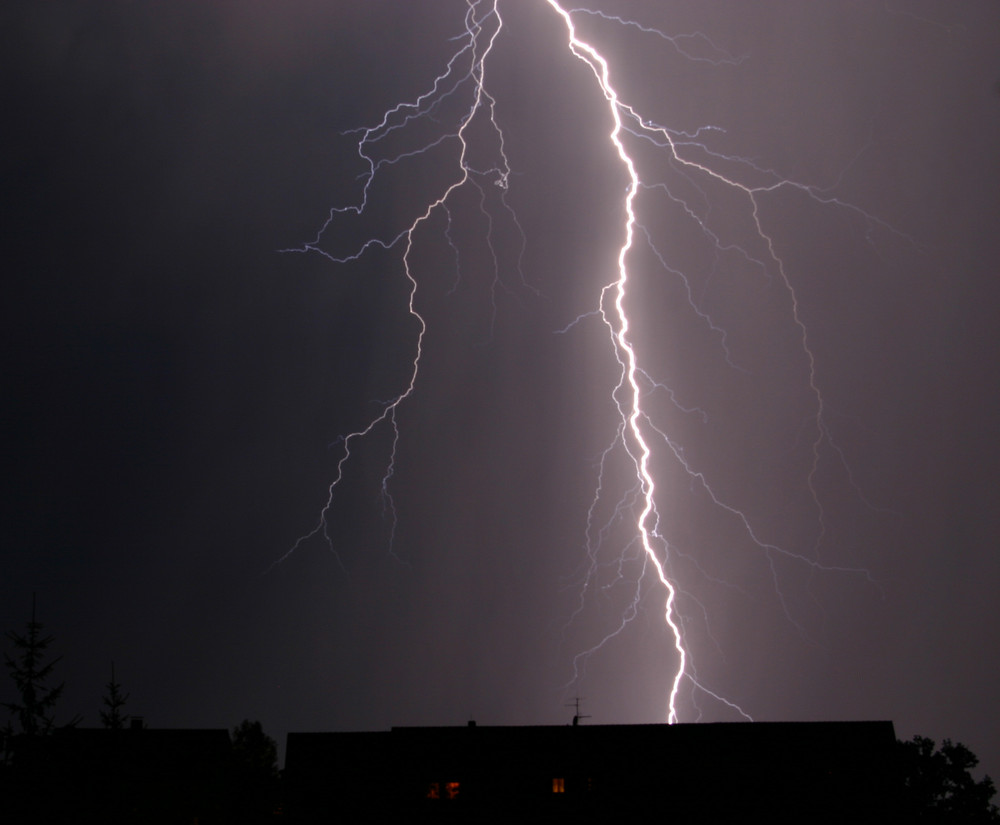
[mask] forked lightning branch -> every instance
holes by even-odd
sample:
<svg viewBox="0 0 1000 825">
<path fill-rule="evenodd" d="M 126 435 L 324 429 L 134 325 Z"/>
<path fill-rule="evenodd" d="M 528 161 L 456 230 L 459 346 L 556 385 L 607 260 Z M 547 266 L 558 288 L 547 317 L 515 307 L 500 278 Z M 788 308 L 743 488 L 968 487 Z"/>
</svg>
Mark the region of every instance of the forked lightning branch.
<svg viewBox="0 0 1000 825">
<path fill-rule="evenodd" d="M 582 687 L 588 659 L 611 639 L 627 630 L 641 599 L 657 599 L 670 643 L 659 653 L 670 665 L 672 676 L 664 687 L 664 715 L 669 722 L 681 721 L 682 692 L 716 703 L 749 720 L 751 714 L 698 678 L 695 662 L 713 651 L 690 649 L 678 600 L 685 584 L 675 579 L 672 546 L 661 515 L 669 489 L 658 483 L 655 467 L 672 462 L 723 516 L 736 522 L 746 541 L 771 569 L 775 593 L 791 623 L 797 621 L 786 604 L 776 564 L 798 564 L 808 572 L 868 577 L 865 570 L 820 562 L 817 547 L 793 550 L 766 539 L 745 511 L 714 490 L 710 470 L 690 462 L 679 439 L 643 405 L 653 391 L 664 388 L 657 378 L 657 354 L 638 348 L 644 330 L 628 311 L 636 248 L 641 244 L 663 262 L 665 250 L 655 248 L 648 229 L 658 218 L 639 209 L 642 191 L 662 190 L 683 209 L 699 232 L 719 249 L 737 246 L 717 234 L 681 192 L 673 192 L 659 175 L 642 167 L 650 149 L 690 180 L 728 189 L 755 232 L 758 252 L 738 251 L 780 282 L 786 292 L 813 409 L 806 430 L 812 458 L 803 482 L 811 494 L 822 538 L 826 511 L 814 483 L 825 447 L 840 452 L 832 442 L 807 328 L 800 316 L 798 300 L 780 250 L 761 219 L 760 199 L 791 190 L 827 207 L 852 211 L 873 227 L 889 228 L 872 216 L 807 183 L 789 180 L 746 159 L 717 153 L 701 139 L 713 129 L 710 123 L 693 133 L 674 130 L 647 117 L 619 92 L 614 56 L 581 34 L 583 19 L 625 28 L 691 60 L 738 67 L 740 59 L 722 51 L 701 33 L 667 33 L 646 23 L 595 10 L 570 8 L 554 0 L 537 0 L 539 10 L 555 16 L 565 34 L 558 48 L 588 78 L 593 99 L 605 111 L 600 131 L 609 158 L 620 167 L 627 183 L 622 194 L 616 266 L 593 292 L 591 312 L 573 323 L 603 322 L 607 347 L 617 366 L 617 377 L 606 388 L 618 420 L 601 460 L 587 523 L 579 526 L 584 573 L 580 581 L 579 614 L 608 552 L 621 558 L 639 548 L 632 561 L 640 566 L 629 605 L 611 629 L 573 657 L 570 691 Z M 407 382 L 364 425 L 340 438 L 340 452 L 324 504 L 312 529 L 300 538 L 281 560 L 312 539 L 336 546 L 329 525 L 346 468 L 360 442 L 377 432 L 388 432 L 392 447 L 380 488 L 394 532 L 393 473 L 402 432 L 396 414 L 410 402 L 420 379 L 427 322 L 417 309 L 422 274 L 414 253 L 415 235 L 421 230 L 445 224 L 447 243 L 458 251 L 463 238 L 451 235 L 452 210 L 459 191 L 495 186 L 502 192 L 498 202 L 508 220 L 521 227 L 505 196 L 518 180 L 508 159 L 502 109 L 491 91 L 491 77 L 503 67 L 492 62 L 498 39 L 506 35 L 501 0 L 469 0 L 441 69 L 418 97 L 395 104 L 375 123 L 352 130 L 364 172 L 357 202 L 335 205 L 314 239 L 294 251 L 322 255 L 335 265 L 357 260 L 379 248 L 398 254 L 408 289 L 408 311 L 418 330 L 411 351 L 399 355 L 412 365 Z M 345 254 L 329 252 L 323 243 L 339 222 L 369 211 L 379 177 L 393 174 L 409 157 L 447 149 L 446 184 L 427 198 L 401 232 L 367 237 Z M 604 500 L 631 525 L 626 546 L 608 547 L 609 535 L 595 520 Z M 620 458 L 630 469 L 630 481 L 621 489 L 606 477 L 605 465 Z M 408 130 L 421 134 L 423 141 L 396 152 Z M 700 318 L 717 329 L 688 293 L 688 301 Z M 696 54 L 690 48 L 697 43 L 708 46 Z M 486 241 L 492 250 L 494 241 L 488 227 Z"/>
</svg>

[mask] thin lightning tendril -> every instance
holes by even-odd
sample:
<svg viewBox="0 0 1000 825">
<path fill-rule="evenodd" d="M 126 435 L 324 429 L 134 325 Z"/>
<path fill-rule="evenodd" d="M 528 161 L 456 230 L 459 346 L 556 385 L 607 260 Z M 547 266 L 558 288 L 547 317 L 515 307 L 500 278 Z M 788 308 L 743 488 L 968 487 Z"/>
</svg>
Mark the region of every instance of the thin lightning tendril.
<svg viewBox="0 0 1000 825">
<path fill-rule="evenodd" d="M 485 89 L 485 64 L 502 27 L 497 0 L 493 1 L 482 18 L 475 15 L 482 3 L 469 2 L 465 21 L 467 42 L 449 61 L 444 72 L 435 78 L 432 89 L 408 104 L 400 104 L 387 111 L 377 126 L 354 131 L 361 133 L 356 149 L 368 166 L 360 204 L 334 208 L 314 241 L 299 249 L 282 250 L 290 252 L 317 252 L 335 263 L 341 264 L 357 260 L 374 246 L 389 249 L 400 243 L 404 246 L 402 261 L 405 276 L 409 283 L 408 312 L 419 324 L 409 380 L 404 390 L 383 406 L 382 412 L 362 427 L 341 438 L 343 452 L 336 465 L 334 477 L 328 488 L 328 494 L 314 529 L 301 537 L 276 563 L 284 561 L 304 543 L 320 534 L 332 551 L 334 544 L 328 530 L 328 516 L 333 503 L 335 491 L 342 481 L 353 443 L 362 440 L 384 422 L 392 429 L 392 445 L 389 462 L 381 483 L 381 491 L 392 521 L 390 541 L 395 532 L 395 505 L 388 485 L 394 473 L 399 434 L 396 415 L 399 408 L 413 393 L 416 385 L 427 325 L 415 304 L 419 284 L 411 269 L 411 253 L 417 231 L 439 207 L 444 210 L 450 222 L 449 198 L 477 174 L 467 162 L 468 145 L 465 132 L 482 109 L 484 99 L 489 103 L 489 120 L 499 139 L 500 164 L 492 170 L 495 184 L 503 190 L 507 188 L 510 168 L 504 149 L 503 137 L 495 118 L 495 101 Z M 337 214 L 352 212 L 360 216 L 367 208 L 369 191 L 378 171 L 384 166 L 429 150 L 448 139 L 455 139 L 459 143 L 458 176 L 409 226 L 389 241 L 369 238 L 354 253 L 337 258 L 321 248 L 320 241 Z M 473 101 L 454 134 L 446 134 L 416 150 L 376 161 L 369 152 L 372 145 L 422 115 L 453 93 L 466 79 L 473 82 Z M 471 66 L 467 74 L 456 78 L 458 62 L 467 52 L 470 56 Z M 484 26 L 491 17 L 496 26 L 488 33 Z M 453 82 L 446 92 L 441 89 L 450 78 Z"/>
<path fill-rule="evenodd" d="M 870 233 L 877 228 L 900 234 L 879 219 L 817 187 L 789 180 L 749 159 L 713 152 L 701 140 L 720 128 L 706 125 L 691 132 L 676 132 L 644 118 L 618 93 L 607 58 L 578 33 L 573 15 L 585 15 L 663 38 L 688 59 L 738 66 L 743 60 L 726 54 L 701 33 L 672 37 L 636 22 L 589 9 L 566 9 L 556 0 L 544 1 L 564 23 L 568 51 L 591 70 L 610 119 L 609 150 L 625 170 L 622 235 L 614 277 L 601 288 L 595 307 L 556 332 L 563 335 L 587 319 L 599 317 L 606 328 L 619 374 L 610 396 L 618 417 L 615 435 L 598 460 L 597 482 L 585 525 L 586 556 L 578 581 L 579 599 L 567 626 L 584 610 L 588 591 L 596 588 L 600 550 L 616 524 L 634 518 L 634 536 L 619 553 L 606 591 L 621 582 L 633 589 L 617 625 L 592 646 L 574 655 L 572 686 L 581 682 L 588 658 L 625 629 L 639 614 L 646 581 L 663 588 L 663 617 L 677 658 L 666 700 L 666 721 L 679 722 L 679 694 L 686 681 L 692 690 L 691 702 L 700 719 L 697 691 L 750 720 L 748 712 L 710 688 L 697 676 L 677 600 L 682 593 L 707 616 L 707 610 L 693 594 L 681 590 L 667 568 L 673 556 L 687 556 L 663 534 L 652 465 L 654 450 L 662 450 L 686 473 L 691 485 L 737 525 L 767 560 L 779 602 L 789 620 L 805 635 L 785 600 L 776 565 L 778 559 L 790 560 L 814 572 L 836 572 L 871 578 L 864 569 L 821 564 L 816 558 L 827 533 L 827 517 L 815 484 L 824 445 L 843 461 L 852 485 L 861 493 L 826 425 L 826 405 L 817 380 L 816 362 L 791 279 L 760 214 L 760 197 L 781 190 L 796 190 L 818 204 L 846 209 L 866 221 Z M 639 244 L 645 246 L 669 275 L 682 279 L 688 304 L 715 336 L 730 368 L 747 373 L 731 356 L 725 330 L 700 309 L 686 276 L 668 263 L 637 214 L 637 198 L 666 196 L 697 224 L 718 254 L 734 253 L 768 277 L 775 272 L 791 303 L 790 313 L 806 363 L 812 405 L 809 468 L 805 481 L 818 518 L 818 532 L 809 557 L 763 539 L 744 512 L 713 490 L 704 471 L 687 459 L 681 446 L 655 424 L 643 404 L 657 392 L 665 392 L 677 411 L 708 421 L 705 411 L 682 403 L 671 388 L 658 381 L 639 361 L 627 308 L 630 286 L 630 259 Z M 409 378 L 401 392 L 382 404 L 379 413 L 338 441 L 342 451 L 316 525 L 274 563 L 279 564 L 312 538 L 321 537 L 339 560 L 327 521 L 354 447 L 383 425 L 391 432 L 391 452 L 380 487 L 390 528 L 390 548 L 396 527 L 396 508 L 390 491 L 400 434 L 397 412 L 416 389 L 427 324 L 417 308 L 418 282 L 411 259 L 417 233 L 438 211 L 445 219 L 444 239 L 454 255 L 458 275 L 449 295 L 459 286 L 461 249 L 452 236 L 454 195 L 466 186 L 478 190 L 478 207 L 486 226 L 486 243 L 493 265 L 491 325 L 496 319 L 496 290 L 506 286 L 493 236 L 494 221 L 482 182 L 492 182 L 500 191 L 499 200 L 524 242 L 524 234 L 505 198 L 512 173 L 496 114 L 496 101 L 486 89 L 486 62 L 503 27 L 498 0 L 467 0 L 463 33 L 454 40 L 460 44 L 430 88 L 411 102 L 390 107 L 376 125 L 351 131 L 358 136 L 357 151 L 366 168 L 359 203 L 333 208 L 314 240 L 288 252 L 316 252 L 337 265 L 355 261 L 375 249 L 402 247 L 402 269 L 409 286 L 407 310 L 418 326 Z M 374 183 L 384 169 L 452 143 L 457 145 L 453 180 L 392 238 L 370 237 L 345 255 L 326 251 L 324 236 L 341 215 L 364 215 Z M 665 153 L 673 169 L 709 202 L 695 178 L 706 179 L 744 198 L 761 249 L 758 255 L 735 244 L 724 244 L 697 209 L 663 183 L 644 181 L 626 144 L 632 138 Z M 415 123 L 432 118 L 461 97 L 471 83 L 471 101 L 454 128 L 397 153 L 380 149 Z M 605 498 L 605 468 L 615 452 L 625 453 L 632 475 L 605 522 L 598 525 L 598 503 Z M 484 118 L 496 144 L 494 165 L 478 170 L 470 160 L 470 130 L 478 118 Z M 625 563 L 638 564 L 638 574 L 628 576 Z M 740 177 L 721 169 L 741 169 Z M 521 273 L 521 285 L 532 290 Z"/>
</svg>

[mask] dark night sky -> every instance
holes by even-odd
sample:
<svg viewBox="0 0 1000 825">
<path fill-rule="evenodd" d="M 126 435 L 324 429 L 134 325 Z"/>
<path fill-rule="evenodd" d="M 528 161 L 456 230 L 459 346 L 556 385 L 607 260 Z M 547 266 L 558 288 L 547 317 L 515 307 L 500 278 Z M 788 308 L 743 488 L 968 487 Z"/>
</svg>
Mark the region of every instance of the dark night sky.
<svg viewBox="0 0 1000 825">
<path fill-rule="evenodd" d="M 421 228 L 412 258 L 427 333 L 416 391 L 399 410 L 400 440 L 391 484 L 398 520 L 393 541 L 379 492 L 390 449 L 386 427 L 358 448 L 328 512 L 332 549 L 312 540 L 275 565 L 316 522 L 342 450 L 337 437 L 360 427 L 406 384 L 416 334 L 398 247 L 340 267 L 315 254 L 280 254 L 313 239 L 331 207 L 357 202 L 363 168 L 344 129 L 377 123 L 386 108 L 425 92 L 456 46 L 465 3 L 230 2 L 8 2 L 0 14 L 4 284 L 2 629 L 22 628 L 35 591 L 67 685 L 60 716 L 95 724 L 112 658 L 134 712 L 153 726 L 227 726 L 255 717 L 280 741 L 287 730 L 382 729 L 395 724 L 564 724 L 576 692 L 596 723 L 661 721 L 673 662 L 662 618 L 663 592 L 646 576 L 635 621 L 587 661 L 585 676 L 572 685 L 574 658 L 614 629 L 635 592 L 638 565 L 627 518 L 611 518 L 630 483 L 613 457 L 597 519 L 610 524 L 598 574 L 574 619 L 598 460 L 616 432 L 609 392 L 616 376 L 606 330 L 593 317 L 555 335 L 596 303 L 620 245 L 624 172 L 607 147 L 608 112 L 545 2 L 509 2 L 487 75 L 513 170 L 507 197 L 524 231 L 524 249 L 507 212 L 493 210 L 498 269 L 492 267 L 476 189 L 462 190 L 452 203 L 458 267 L 439 211 Z M 998 442 L 996 436 L 1000 239 L 1000 6 L 994 2 L 760 2 L 618 3 L 650 28 L 711 37 L 681 41 L 693 57 L 735 56 L 737 61 L 690 60 L 657 35 L 582 19 L 612 59 L 619 90 L 651 119 L 682 132 L 715 125 L 703 139 L 716 154 L 746 159 L 857 208 L 824 205 L 789 187 L 759 197 L 759 217 L 782 257 L 812 349 L 826 428 L 814 481 L 823 516 L 807 492 L 817 409 L 789 291 L 753 233 L 748 198 L 664 163 L 649 144 L 632 143 L 664 189 L 640 194 L 641 218 L 669 270 L 642 243 L 633 257 L 635 346 L 654 379 L 672 388 L 648 393 L 651 415 L 726 504 L 745 513 L 756 535 L 832 567 L 867 568 L 871 578 L 768 558 L 657 442 L 658 502 L 699 680 L 760 720 L 892 718 L 899 734 L 961 739 L 1000 775 Z M 324 238 L 325 249 L 341 255 L 371 232 L 388 238 L 410 223 L 456 167 L 448 147 L 385 170 L 367 219 L 339 222 Z M 682 721 L 739 718 L 689 684 L 682 696 Z M 772 179 L 716 157 L 717 168 L 756 185 Z M 720 239 L 721 251 L 678 204 L 681 197 Z M 412 140 L 448 127 L 447 105 Z"/>
</svg>

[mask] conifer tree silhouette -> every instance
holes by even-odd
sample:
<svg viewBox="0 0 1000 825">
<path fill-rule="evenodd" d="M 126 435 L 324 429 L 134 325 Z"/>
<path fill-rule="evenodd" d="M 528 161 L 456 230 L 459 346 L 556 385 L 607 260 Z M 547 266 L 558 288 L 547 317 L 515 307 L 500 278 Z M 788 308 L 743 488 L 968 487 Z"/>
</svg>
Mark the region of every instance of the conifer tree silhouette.
<svg viewBox="0 0 1000 825">
<path fill-rule="evenodd" d="M 114 662 L 111 662 L 111 680 L 106 685 L 107 693 L 103 698 L 103 702 L 107 709 L 100 712 L 100 716 L 103 726 L 108 729 L 119 730 L 124 729 L 129 717 L 121 713 L 122 708 L 129 698 L 129 694 L 121 694 L 121 684 L 116 681 Z"/>
<path fill-rule="evenodd" d="M 20 701 L 3 703 L 17 721 L 17 728 L 12 732 L 30 737 L 50 732 L 54 725 L 53 710 L 61 695 L 64 687 L 63 683 L 50 687 L 46 685 L 61 656 L 46 662 L 46 653 L 54 637 L 43 635 L 43 625 L 36 620 L 36 609 L 35 596 L 33 593 L 31 618 L 24 635 L 9 631 L 6 636 L 14 645 L 14 655 L 5 654 L 5 664 L 16 686 Z"/>
</svg>

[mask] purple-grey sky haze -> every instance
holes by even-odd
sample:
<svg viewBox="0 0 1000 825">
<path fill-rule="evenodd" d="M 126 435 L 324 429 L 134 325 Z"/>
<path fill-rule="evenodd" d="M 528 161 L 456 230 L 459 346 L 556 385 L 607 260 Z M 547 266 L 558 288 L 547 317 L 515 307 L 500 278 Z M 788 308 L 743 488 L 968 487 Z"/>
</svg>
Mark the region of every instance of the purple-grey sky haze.
<svg viewBox="0 0 1000 825">
<path fill-rule="evenodd" d="M 376 729 L 419 724 L 565 724 L 575 695 L 593 723 L 662 721 L 676 659 L 663 617 L 664 594 L 635 541 L 635 476 L 620 447 L 609 453 L 596 507 L 601 455 L 615 444 L 617 366 L 607 330 L 593 312 L 617 265 L 627 174 L 610 146 L 608 106 L 546 1 L 500 0 L 503 26 L 484 69 L 511 169 L 505 209 L 489 176 L 457 192 L 414 233 L 415 306 L 427 324 L 416 387 L 397 409 L 399 436 L 386 501 L 381 492 L 392 449 L 391 426 L 356 441 L 327 511 L 326 534 L 290 548 L 317 524 L 348 433 L 361 429 L 408 385 L 419 326 L 409 311 L 402 243 L 339 266 L 316 252 L 280 252 L 312 242 L 333 208 L 359 202 L 364 169 L 351 128 L 376 125 L 388 108 L 426 92 L 461 43 L 465 2 L 30 2 L 16 0 L 0 12 L 3 207 L 4 465 L 0 630 L 21 630 L 36 596 L 67 686 L 59 716 L 95 726 L 112 659 L 133 713 L 155 727 L 222 727 L 257 718 L 280 741 L 288 730 Z M 1000 334 L 1000 5 L 986 0 L 591 2 L 588 7 L 626 16 L 648 30 L 577 13 L 579 29 L 604 51 L 621 98 L 676 137 L 679 155 L 750 187 L 796 181 L 754 197 L 674 160 L 649 141 L 628 137 L 643 174 L 627 310 L 644 383 L 662 545 L 698 682 L 759 720 L 893 719 L 898 733 L 964 741 L 1000 779 L 1000 669 L 998 437 Z M 338 216 L 317 244 L 334 257 L 407 228 L 456 174 L 456 140 L 379 169 L 363 217 Z M 471 99 L 468 83 L 423 119 L 393 133 L 376 151 L 388 158 L 446 135 Z M 687 679 L 680 693 L 681 721 L 741 718 Z M 470 165 L 494 163 L 497 138 L 481 119 L 470 132 Z M 597 652 L 581 658 L 633 611 L 635 617 Z M 587 588 L 588 536 L 596 563 Z"/>
</svg>

